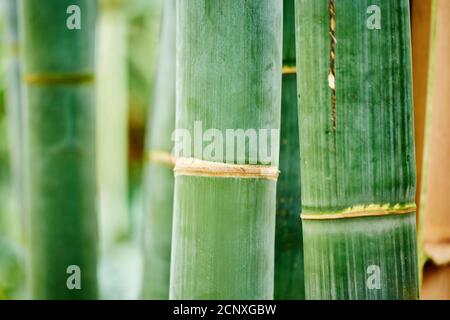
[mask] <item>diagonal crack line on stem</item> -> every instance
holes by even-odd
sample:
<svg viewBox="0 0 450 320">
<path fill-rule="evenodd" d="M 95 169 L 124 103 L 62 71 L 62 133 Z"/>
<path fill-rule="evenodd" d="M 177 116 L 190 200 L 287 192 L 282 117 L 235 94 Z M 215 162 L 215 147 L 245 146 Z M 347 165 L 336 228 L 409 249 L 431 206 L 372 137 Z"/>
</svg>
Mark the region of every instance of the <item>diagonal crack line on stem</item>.
<svg viewBox="0 0 450 320">
<path fill-rule="evenodd" d="M 328 83 L 331 90 L 332 112 L 332 126 L 334 131 L 336 131 L 337 125 L 336 95 L 335 71 L 335 46 L 337 41 L 335 35 L 335 0 L 330 0 L 329 4 L 330 24 L 330 68 L 328 78 Z"/>
</svg>

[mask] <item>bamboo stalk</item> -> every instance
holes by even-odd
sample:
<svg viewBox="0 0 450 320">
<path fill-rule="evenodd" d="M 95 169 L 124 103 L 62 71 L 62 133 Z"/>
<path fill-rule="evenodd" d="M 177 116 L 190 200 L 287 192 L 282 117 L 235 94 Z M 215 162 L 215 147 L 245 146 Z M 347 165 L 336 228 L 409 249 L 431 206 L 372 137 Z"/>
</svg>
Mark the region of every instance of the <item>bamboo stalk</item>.
<svg viewBox="0 0 450 320">
<path fill-rule="evenodd" d="M 96 104 L 97 178 L 99 190 L 99 241 L 100 253 L 99 274 L 100 294 L 102 299 L 129 299 L 136 298 L 138 285 L 129 275 L 139 271 L 129 263 L 133 258 L 128 241 L 131 232 L 128 202 L 128 69 L 128 21 L 126 12 L 129 1 L 121 0 L 101 0 L 99 6 L 98 27 L 96 37 L 97 44 L 96 57 L 97 88 L 96 93 Z"/>
<path fill-rule="evenodd" d="M 143 295 L 145 299 L 169 299 L 170 257 L 172 232 L 173 192 L 174 185 L 173 168 L 174 163 L 171 155 L 173 142 L 171 136 L 175 128 L 175 66 L 174 62 L 176 58 L 175 0 L 166 0 L 163 12 L 158 70 L 156 81 L 156 98 L 151 117 L 151 124 L 148 128 L 147 141 L 147 161 L 145 165 L 145 197 L 144 216 L 145 222 L 144 243 L 144 274 Z"/>
<path fill-rule="evenodd" d="M 127 172 L 128 136 L 128 76 L 127 61 L 128 55 L 127 46 L 127 19 L 125 13 L 125 0 L 105 0 L 101 2 L 102 10 L 98 20 L 99 27 L 97 36 L 98 48 L 96 57 L 97 61 L 98 87 L 96 99 L 97 111 L 96 115 L 97 119 L 97 161 L 99 186 L 100 220 L 100 239 L 102 251 L 105 252 L 111 248 L 118 239 L 122 239 L 127 236 L 130 230 L 129 226 L 128 205 L 128 176 Z"/>
<path fill-rule="evenodd" d="M 295 27 L 294 0 L 284 0 L 283 47 L 283 69 L 282 92 L 281 133 L 280 156 L 280 168 L 281 174 L 277 186 L 277 205 L 275 255 L 275 272 L 274 299 L 304 299 L 303 258 L 302 231 L 299 217 L 300 207 L 300 171 L 299 136 L 297 102 L 297 87 L 295 39 Z"/>
<path fill-rule="evenodd" d="M 426 158 L 424 169 L 424 186 L 422 194 L 423 248 L 428 263 L 424 267 L 422 292 L 421 299 L 448 299 L 450 284 L 450 237 L 449 233 L 450 227 L 450 216 L 448 212 L 449 202 L 447 192 L 450 186 L 447 172 L 450 170 L 450 131 L 448 127 L 448 122 L 450 118 L 449 105 L 450 96 L 448 86 L 450 79 L 450 70 L 448 63 L 450 56 L 450 40 L 448 36 L 450 4 L 448 1 L 436 0 L 433 19 L 434 35 L 431 53 L 433 61 L 430 72 L 430 83 L 428 107 L 427 113 Z"/>
<path fill-rule="evenodd" d="M 311 299 L 416 299 L 418 295 L 417 263 L 415 231 L 415 164 L 412 103 L 409 1 L 380 0 L 374 8 L 372 1 L 296 0 L 297 32 L 297 59 L 299 74 L 299 99 L 302 200 L 306 298 Z"/>
<path fill-rule="evenodd" d="M 6 21 L 6 32 L 4 46 L 6 57 L 7 67 L 5 95 L 8 141 L 9 165 L 0 165 L 10 172 L 7 176 L 0 172 L 0 182 L 5 185 L 0 187 L 0 194 L 2 206 L 0 206 L 0 274 L 4 275 L 0 281 L 0 300 L 5 299 L 23 298 L 25 293 L 25 272 L 24 250 L 27 243 L 25 228 L 28 222 L 25 215 L 25 200 L 23 168 L 23 108 L 21 98 L 21 86 L 19 48 L 18 9 L 16 0 L 9 0 L 4 2 L 5 8 L 4 16 Z M 8 178 L 5 182 L 3 177 Z"/>
<path fill-rule="evenodd" d="M 14 134 L 18 124 L 16 121 L 18 116 L 17 101 L 15 81 L 18 76 L 15 51 L 11 50 L 17 42 L 16 36 L 17 32 L 17 12 L 15 9 L 15 3 L 8 1 L 1 9 L 0 21 L 7 23 L 1 25 L 2 32 L 6 26 L 6 32 L 5 41 L 0 42 L 1 52 L 7 57 L 7 68 L 6 81 L 7 85 L 5 89 L 6 99 L 6 104 L 0 104 L 0 276 L 0 300 L 15 299 L 22 297 L 24 280 L 23 253 L 19 244 L 21 240 L 20 219 L 18 204 L 17 184 L 15 167 L 18 148 Z"/>
<path fill-rule="evenodd" d="M 18 238 L 25 236 L 22 231 L 26 224 L 25 209 L 25 192 L 23 172 L 23 150 L 24 146 L 23 137 L 23 109 L 21 95 L 21 68 L 19 54 L 18 2 L 15 0 L 9 0 L 6 2 L 7 14 L 7 40 L 6 47 L 8 59 L 8 85 L 6 95 L 6 102 L 8 117 L 8 123 L 10 147 L 10 156 L 13 203 L 13 212 L 19 216 L 14 219 L 19 230 L 15 230 L 20 235 Z"/>
<path fill-rule="evenodd" d="M 275 172 L 278 165 L 278 154 L 273 155 L 266 167 L 261 167 L 259 160 L 256 166 L 248 166 L 250 160 L 247 152 L 243 161 L 244 165 L 232 166 L 237 160 L 232 154 L 226 159 L 226 150 L 218 137 L 225 136 L 226 129 L 279 129 L 281 99 L 282 31 L 282 2 L 274 0 L 255 1 L 251 0 L 236 1 L 180 0 L 176 2 L 177 10 L 177 93 L 176 129 L 185 129 L 194 136 L 195 121 L 200 121 L 205 131 L 214 128 L 217 135 L 213 140 L 217 143 L 216 153 L 202 152 L 203 148 L 194 147 L 194 160 L 177 160 L 176 166 L 170 292 L 170 299 L 269 299 L 273 298 L 276 181 Z M 272 148 L 278 153 L 278 140 Z M 194 144 L 201 138 L 194 138 Z"/>
<path fill-rule="evenodd" d="M 49 0 L 45 1 L 23 0 L 21 7 L 21 29 L 23 33 L 23 53 L 26 111 L 25 135 L 26 145 L 28 200 L 31 223 L 31 267 L 33 299 L 92 299 L 97 297 L 96 258 L 97 241 L 95 163 L 95 118 L 93 76 L 94 68 L 94 43 L 96 12 L 96 1 L 86 0 Z M 78 6 L 81 20 L 80 29 L 76 29 L 77 21 L 67 20 L 78 11 L 72 5 Z M 77 284 L 77 274 L 81 276 L 81 282 Z"/>
</svg>

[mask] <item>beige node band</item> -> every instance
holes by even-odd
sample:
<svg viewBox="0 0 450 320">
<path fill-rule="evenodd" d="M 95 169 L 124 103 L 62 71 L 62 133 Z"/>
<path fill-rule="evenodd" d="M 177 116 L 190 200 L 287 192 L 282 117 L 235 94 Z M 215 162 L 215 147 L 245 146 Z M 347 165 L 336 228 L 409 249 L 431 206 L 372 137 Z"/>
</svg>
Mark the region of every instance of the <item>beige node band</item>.
<svg viewBox="0 0 450 320">
<path fill-rule="evenodd" d="M 356 206 L 343 211 L 338 212 L 334 213 L 311 213 L 301 214 L 300 216 L 302 220 L 327 220 L 340 219 L 351 218 L 364 217 L 377 216 L 398 215 L 407 214 L 411 213 L 416 212 L 416 205 L 414 204 L 403 205 L 403 206 L 398 205 L 394 206 L 384 205 L 377 205 L 374 204 L 366 206 Z"/>
<path fill-rule="evenodd" d="M 283 66 L 282 71 L 282 73 L 283 75 L 296 74 L 297 72 L 296 66 Z"/>
<path fill-rule="evenodd" d="M 148 151 L 147 157 L 150 163 L 161 164 L 166 165 L 172 168 L 173 168 L 175 164 L 175 160 L 173 156 L 169 152 L 161 150 L 153 150 L 149 152 Z"/>
<path fill-rule="evenodd" d="M 37 74 L 28 74 L 24 75 L 24 79 L 25 83 L 33 85 L 34 84 L 38 85 L 40 84 L 44 85 L 53 84 L 77 84 L 88 83 L 93 82 L 95 76 L 91 73 L 69 73 L 41 74 L 35 73 Z"/>
<path fill-rule="evenodd" d="M 278 168 L 273 166 L 253 165 L 247 165 L 231 164 L 207 161 L 191 158 L 177 158 L 174 171 L 176 176 L 196 176 L 211 177 L 234 178 L 263 179 L 277 181 L 279 174 Z"/>
</svg>

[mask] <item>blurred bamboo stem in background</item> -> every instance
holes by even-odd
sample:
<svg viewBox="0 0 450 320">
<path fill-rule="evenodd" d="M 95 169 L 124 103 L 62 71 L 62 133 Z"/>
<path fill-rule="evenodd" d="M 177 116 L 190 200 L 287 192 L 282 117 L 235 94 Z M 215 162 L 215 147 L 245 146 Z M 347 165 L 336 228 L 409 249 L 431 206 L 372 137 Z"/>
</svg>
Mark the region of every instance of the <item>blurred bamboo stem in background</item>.
<svg viewBox="0 0 450 320">
<path fill-rule="evenodd" d="M 100 245 L 101 254 L 100 267 L 100 289 L 101 297 L 107 299 L 136 299 L 138 285 L 134 283 L 135 278 L 128 275 L 139 273 L 139 268 L 132 256 L 131 231 L 128 197 L 128 92 L 129 88 L 128 65 L 128 33 L 127 0 L 102 0 L 98 24 L 97 39 L 97 66 L 96 73 L 98 77 L 97 84 L 97 161 L 99 189 Z"/>
<path fill-rule="evenodd" d="M 449 233 L 450 227 L 450 198 L 448 194 L 450 187 L 450 180 L 448 174 L 450 170 L 450 92 L 449 88 L 450 78 L 450 38 L 448 34 L 450 27 L 450 1 L 444 0 L 435 0 L 433 15 L 433 41 L 431 53 L 430 85 L 427 115 L 427 122 L 425 156 L 426 154 L 423 178 L 424 184 L 422 196 L 423 234 L 423 245 L 424 253 L 428 261 L 424 268 L 422 292 L 421 297 L 425 299 L 450 299 L 450 237 Z"/>
<path fill-rule="evenodd" d="M 295 31 L 295 25 L 294 0 L 284 0 L 283 45 L 283 69 L 280 154 L 280 175 L 277 186 L 277 205 L 275 255 L 275 272 L 274 299 L 304 299 L 303 254 L 301 220 L 299 216 L 301 203 L 300 194 L 300 165 L 297 90 Z"/>
<path fill-rule="evenodd" d="M 98 152 L 97 161 L 99 185 L 101 246 L 104 251 L 116 241 L 127 236 L 129 231 L 128 210 L 127 162 L 128 146 L 127 140 L 128 110 L 128 81 L 127 58 L 127 20 L 124 10 L 124 5 L 117 1 L 117 5 L 106 5 L 99 16 L 97 37 L 98 41 L 97 60 L 97 146 Z"/>
<path fill-rule="evenodd" d="M 26 162 L 27 208 L 30 214 L 31 236 L 30 243 L 33 299 L 97 299 L 97 272 L 96 268 L 97 254 L 96 177 L 95 154 L 95 96 L 93 80 L 94 68 L 95 26 L 97 10 L 96 0 L 48 0 L 44 1 L 22 0 L 20 14 L 23 45 L 23 80 L 25 84 L 25 122 Z"/>
<path fill-rule="evenodd" d="M 0 3 L 0 16 L 2 36 L 2 41 L 0 45 L 1 55 L 6 61 L 6 70 L 1 80 L 5 82 L 5 101 L 0 102 L 0 300 L 21 298 L 25 296 L 25 253 L 24 247 L 26 235 L 24 231 L 25 221 L 24 205 L 25 203 L 23 185 L 23 128 L 22 115 L 23 109 L 21 101 L 21 86 L 19 52 L 18 9 L 16 0 L 7 0 Z"/>
<path fill-rule="evenodd" d="M 10 149 L 10 160 L 12 188 L 12 210 L 14 217 L 12 217 L 14 230 L 17 234 L 15 236 L 20 242 L 25 243 L 27 235 L 24 231 L 28 221 L 25 215 L 25 197 L 24 174 L 24 141 L 23 136 L 24 132 L 23 127 L 24 122 L 23 113 L 23 108 L 21 94 L 21 65 L 19 55 L 20 48 L 19 41 L 18 10 L 18 4 L 17 0 L 6 0 L 7 14 L 7 47 L 8 85 L 6 95 L 6 102 L 8 117 L 8 122 Z"/>
<path fill-rule="evenodd" d="M 159 60 L 156 81 L 155 102 L 151 112 L 148 117 L 151 124 L 147 127 L 144 187 L 144 266 L 143 299 L 169 299 L 170 258 L 172 230 L 173 192 L 174 184 L 173 169 L 174 163 L 171 153 L 173 148 L 172 135 L 175 128 L 175 94 L 176 27 L 175 6 L 175 0 L 166 0 L 164 8 L 160 41 Z"/>
<path fill-rule="evenodd" d="M 415 174 L 411 68 L 409 0 L 381 0 L 373 7 L 369 1 L 297 0 L 296 6 L 297 26 L 297 64 L 298 72 L 302 197 L 302 205 L 306 299 L 417 299 L 418 289 L 415 220 Z"/>
</svg>

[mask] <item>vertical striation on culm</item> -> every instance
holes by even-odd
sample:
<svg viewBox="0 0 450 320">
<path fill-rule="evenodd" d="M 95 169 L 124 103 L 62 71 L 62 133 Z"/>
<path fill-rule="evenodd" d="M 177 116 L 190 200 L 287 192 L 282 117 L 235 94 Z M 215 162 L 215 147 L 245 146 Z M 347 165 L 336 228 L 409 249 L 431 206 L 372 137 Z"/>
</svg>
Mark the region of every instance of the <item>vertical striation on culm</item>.
<svg viewBox="0 0 450 320">
<path fill-rule="evenodd" d="M 176 129 L 186 129 L 194 136 L 195 121 L 200 121 L 204 131 L 211 129 L 220 136 L 224 137 L 227 129 L 240 129 L 245 130 L 280 129 L 282 42 L 282 1 L 270 0 L 213 1 L 209 0 L 177 0 L 177 92 Z M 175 184 L 170 299 L 273 299 L 276 182 L 272 179 L 242 177 L 238 175 L 225 177 L 213 176 L 175 175 Z M 226 149 L 222 144 L 223 154 L 194 153 L 194 157 L 209 161 L 214 161 L 219 169 L 232 161 L 236 164 L 236 158 L 226 159 Z M 264 163 L 273 168 L 278 166 L 277 156 L 273 155 L 269 163 Z M 247 152 L 241 164 L 245 167 L 251 160 Z M 274 141 L 272 151 L 278 152 L 278 141 Z M 261 165 L 259 160 L 256 167 Z"/>
<path fill-rule="evenodd" d="M 405 0 L 396 1 L 384 0 L 370 1 L 296 0 L 296 21 L 297 63 L 300 76 L 298 85 L 300 130 L 302 205 L 305 258 L 305 283 L 306 297 L 312 299 L 414 299 L 418 297 L 415 227 L 415 163 L 413 125 L 409 1 Z"/>
</svg>

